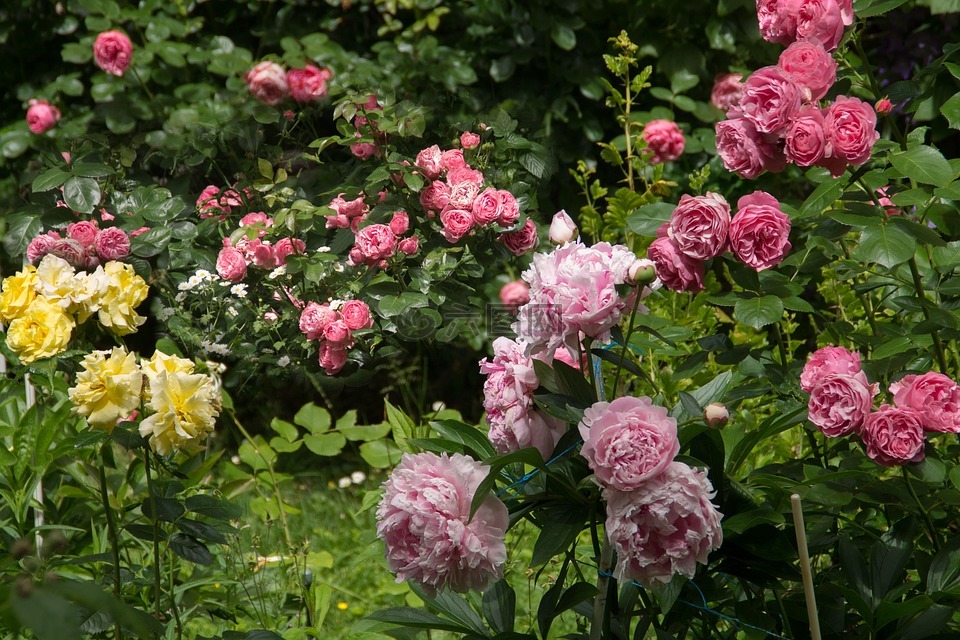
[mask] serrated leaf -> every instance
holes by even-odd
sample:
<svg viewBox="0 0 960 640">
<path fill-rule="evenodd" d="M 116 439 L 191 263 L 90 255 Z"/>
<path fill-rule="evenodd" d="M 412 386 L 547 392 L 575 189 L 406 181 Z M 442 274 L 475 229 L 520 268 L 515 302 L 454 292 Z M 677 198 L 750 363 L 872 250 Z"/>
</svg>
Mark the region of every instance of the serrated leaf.
<svg viewBox="0 0 960 640">
<path fill-rule="evenodd" d="M 891 224 L 887 224 L 879 226 L 865 228 L 861 234 L 860 243 L 853 253 L 853 257 L 863 261 L 876 263 L 888 268 L 893 267 L 906 261 L 913 257 L 916 247 L 916 240 L 910 235 Z"/>
<path fill-rule="evenodd" d="M 947 185 L 956 177 L 957 173 L 950 164 L 938 150 L 926 145 L 920 145 L 903 152 L 890 155 L 890 161 L 893 166 L 904 175 L 921 183 L 942 187 Z"/>
<path fill-rule="evenodd" d="M 960 129 L 960 93 L 956 93 L 941 105 L 940 110 L 941 114 L 946 118 L 951 128 Z"/>
<path fill-rule="evenodd" d="M 101 191 L 98 182 L 91 178 L 72 176 L 63 183 L 63 194 L 65 202 L 71 209 L 80 213 L 92 213 L 95 207 L 99 204 L 101 197 Z"/>
<path fill-rule="evenodd" d="M 734 319 L 756 329 L 760 329 L 765 326 L 779 321 L 783 315 L 784 309 L 783 301 L 777 297 L 770 295 L 738 300 L 734 308 Z"/>
<path fill-rule="evenodd" d="M 70 178 L 71 174 L 58 168 L 53 168 L 46 171 L 35 178 L 32 184 L 32 190 L 35 192 L 44 192 L 63 185 L 66 180 Z"/>
</svg>

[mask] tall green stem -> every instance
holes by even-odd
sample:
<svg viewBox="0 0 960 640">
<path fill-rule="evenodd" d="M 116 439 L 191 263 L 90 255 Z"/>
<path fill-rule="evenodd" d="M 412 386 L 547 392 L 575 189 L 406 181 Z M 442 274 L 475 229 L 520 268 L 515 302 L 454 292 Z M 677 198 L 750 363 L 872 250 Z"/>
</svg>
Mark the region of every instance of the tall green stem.
<svg viewBox="0 0 960 640">
<path fill-rule="evenodd" d="M 929 514 L 923 505 L 911 481 L 906 467 L 901 467 L 904 480 L 908 490 L 922 515 L 928 530 L 928 536 L 936 551 L 940 551 L 939 539 L 937 535 L 935 526 Z"/>
<path fill-rule="evenodd" d="M 113 564 L 114 595 L 119 599 L 120 593 L 120 565 L 119 542 L 116 526 L 109 500 L 103 451 L 110 445 L 104 442 L 101 449 L 99 469 L 99 475 L 101 498 L 103 504 L 112 554 Z M 120 622 L 115 622 L 114 630 L 115 640 L 119 640 L 123 637 Z"/>
<path fill-rule="evenodd" d="M 930 315 L 926 305 L 929 301 L 923 287 L 922 281 L 916 261 L 915 256 L 911 256 L 908 262 L 912 277 L 915 291 L 921 303 L 921 309 L 925 320 L 929 323 L 930 319 Z M 941 372 L 946 374 L 948 370 L 945 354 L 938 329 L 931 329 L 930 333 L 933 343 L 933 345 Z"/>
<path fill-rule="evenodd" d="M 638 308 L 640 303 L 642 287 L 644 285 L 640 285 L 635 292 L 635 298 L 633 307 L 628 324 L 628 329 L 624 339 L 625 343 L 621 352 L 621 362 L 618 363 L 615 373 L 612 390 L 613 394 L 617 394 L 619 380 L 622 369 L 622 361 L 626 358 Z"/>
<path fill-rule="evenodd" d="M 605 622 L 610 581 L 610 572 L 612 565 L 614 549 L 604 532 L 603 546 L 599 562 L 599 575 L 597 587 L 598 591 L 594 601 L 593 614 L 591 619 L 590 640 L 600 640 Z"/>
<path fill-rule="evenodd" d="M 153 531 L 153 553 L 154 575 L 154 601 L 155 615 L 159 620 L 161 608 L 161 572 L 159 548 L 159 522 L 151 472 L 150 453 L 148 449 L 143 448 L 143 457 L 145 468 L 145 472 L 151 515 L 150 519 Z"/>
</svg>

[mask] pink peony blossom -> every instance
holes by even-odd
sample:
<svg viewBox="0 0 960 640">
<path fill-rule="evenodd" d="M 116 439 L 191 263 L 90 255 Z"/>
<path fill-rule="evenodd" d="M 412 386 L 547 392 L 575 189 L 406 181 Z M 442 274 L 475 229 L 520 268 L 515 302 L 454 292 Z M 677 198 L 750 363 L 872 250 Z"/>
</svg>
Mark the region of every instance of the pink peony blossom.
<svg viewBox="0 0 960 640">
<path fill-rule="evenodd" d="M 28 103 L 28 108 L 26 114 L 26 119 L 29 130 L 35 134 L 42 134 L 52 129 L 61 118 L 61 113 L 59 109 L 45 100 L 31 99 Z"/>
<path fill-rule="evenodd" d="M 737 107 L 739 103 L 743 85 L 742 81 L 742 74 L 738 73 L 717 74 L 711 93 L 711 104 L 723 111 L 727 111 L 732 107 Z"/>
<path fill-rule="evenodd" d="M 240 282 L 246 274 L 247 263 L 243 253 L 235 247 L 223 247 L 219 253 L 216 262 L 216 270 L 219 276 L 224 279 L 233 282 Z"/>
<path fill-rule="evenodd" d="M 459 209 L 449 206 L 440 213 L 440 220 L 443 228 L 442 232 L 446 240 L 451 243 L 456 243 L 470 232 L 475 222 L 472 211 L 465 209 Z"/>
<path fill-rule="evenodd" d="M 514 255 L 519 256 L 533 250 L 538 244 L 539 240 L 536 227 L 533 221 L 528 218 L 525 222 L 523 227 L 518 231 L 500 234 L 497 239 L 500 242 Z"/>
<path fill-rule="evenodd" d="M 883 466 L 892 466 L 921 461 L 924 457 L 924 441 L 923 415 L 911 408 L 900 408 L 884 404 L 878 410 L 868 415 L 862 429 L 861 436 L 866 448 L 867 456 Z"/>
<path fill-rule="evenodd" d="M 419 200 L 421 205 L 425 210 L 430 211 L 438 212 L 444 209 L 449 202 L 450 194 L 450 187 L 444 182 L 436 180 L 420 191 Z"/>
<path fill-rule="evenodd" d="M 800 109 L 803 95 L 800 87 L 791 76 L 775 66 L 767 66 L 756 71 L 744 82 L 739 108 L 743 114 L 756 128 L 757 132 L 777 134 L 785 130 L 791 120 Z"/>
<path fill-rule="evenodd" d="M 703 196 L 683 195 L 670 218 L 668 230 L 668 235 L 676 244 L 680 251 L 691 258 L 702 260 L 710 259 L 725 251 L 730 223 L 730 206 L 721 195 L 711 192 Z"/>
<path fill-rule="evenodd" d="M 862 425 L 872 408 L 873 398 L 870 386 L 864 382 L 863 377 L 844 374 L 830 374 L 820 377 L 811 391 L 808 406 L 808 418 L 826 437 L 838 437 L 860 432 Z"/>
<path fill-rule="evenodd" d="M 371 328 L 373 325 L 369 306 L 363 301 L 354 299 L 348 301 L 341 307 L 340 312 L 343 321 L 348 328 L 353 331 Z"/>
<path fill-rule="evenodd" d="M 667 120 L 653 120 L 646 124 L 641 135 L 648 145 L 647 150 L 653 153 L 649 160 L 653 165 L 675 160 L 683 153 L 685 145 L 685 136 L 675 122 Z"/>
<path fill-rule="evenodd" d="M 584 442 L 580 453 L 586 459 L 598 482 L 602 487 L 625 491 L 631 491 L 663 472 L 679 451 L 676 420 L 668 416 L 667 409 L 653 404 L 649 397 L 627 397 L 618 398 L 612 402 L 598 402 L 587 408 L 579 425 L 579 431 Z"/>
<path fill-rule="evenodd" d="M 824 120 L 821 110 L 813 105 L 805 105 L 798 113 L 787 128 L 785 136 L 784 154 L 788 160 L 802 167 L 814 166 L 822 160 L 827 150 L 827 141 L 824 129 Z"/>
<path fill-rule="evenodd" d="M 447 588 L 460 592 L 471 590 L 482 591 L 492 582 L 502 577 L 506 554 L 504 540 L 509 518 L 505 505 L 493 495 L 488 496 L 471 519 L 470 505 L 479 485 L 489 472 L 486 466 L 462 454 L 440 454 L 428 453 L 405 454 L 383 486 L 383 496 L 377 510 L 377 535 L 385 543 L 388 568 L 397 574 L 397 581 L 413 580 L 430 593 Z"/>
<path fill-rule="evenodd" d="M 729 412 L 726 406 L 721 403 L 709 403 L 704 410 L 704 419 L 710 429 L 721 429 L 726 425 L 729 420 Z"/>
<path fill-rule="evenodd" d="M 824 127 L 828 146 L 825 165 L 835 177 L 842 174 L 847 164 L 857 166 L 864 164 L 870 158 L 873 145 L 879 138 L 879 134 L 876 130 L 876 114 L 871 106 L 856 98 L 848 98 L 844 96 L 840 96 L 825 110 Z"/>
<path fill-rule="evenodd" d="M 299 322 L 299 327 L 301 331 L 309 340 L 317 340 L 324 338 L 324 330 L 328 325 L 337 320 L 337 313 L 327 304 L 322 305 L 315 302 L 308 302 L 301 311 Z"/>
<path fill-rule="evenodd" d="M 98 232 L 94 243 L 95 249 L 100 258 L 105 261 L 121 260 L 130 254 L 131 244 L 128 234 L 121 229 L 116 227 L 109 227 Z"/>
<path fill-rule="evenodd" d="M 817 350 L 809 356 L 800 376 L 800 386 L 803 391 L 810 393 L 819 381 L 825 376 L 835 374 L 855 376 L 864 384 L 868 384 L 867 380 L 861 369 L 861 358 L 859 352 L 849 350 L 841 346 L 828 346 Z"/>
<path fill-rule="evenodd" d="M 133 54 L 133 45 L 128 35 L 116 30 L 99 33 L 93 45 L 93 57 L 97 66 L 104 71 L 115 76 L 122 76 L 131 63 Z"/>
<path fill-rule="evenodd" d="M 460 137 L 460 142 L 461 146 L 465 149 L 473 149 L 477 147 L 480 143 L 480 137 L 478 134 L 470 132 L 464 132 Z"/>
<path fill-rule="evenodd" d="M 788 239 L 791 226 L 789 218 L 781 211 L 779 202 L 771 195 L 762 191 L 757 191 L 741 198 L 738 202 L 738 210 L 730 225 L 729 238 L 730 249 L 737 259 L 758 271 L 764 270 L 775 266 L 781 262 L 791 247 Z"/>
<path fill-rule="evenodd" d="M 738 115 L 733 115 L 735 111 L 731 110 L 729 119 L 717 123 L 715 128 L 717 149 L 725 167 L 744 178 L 753 179 L 760 175 L 763 171 L 780 172 L 786 167 L 786 159 L 775 143 L 768 142 L 763 135 L 759 133 L 751 121 Z"/>
<path fill-rule="evenodd" d="M 920 375 L 908 375 L 889 386 L 896 407 L 913 409 L 922 416 L 922 423 L 925 431 L 948 433 L 960 433 L 960 385 L 946 375 L 935 372 L 930 372 Z"/>
<path fill-rule="evenodd" d="M 326 84 L 333 74 L 329 69 L 321 69 L 308 63 L 303 69 L 293 69 L 287 72 L 286 79 L 291 97 L 299 103 L 305 103 L 319 101 L 326 97 L 328 90 Z"/>
<path fill-rule="evenodd" d="M 289 88 L 285 71 L 279 64 L 269 61 L 262 61 L 244 74 L 243 78 L 251 94 L 259 101 L 272 106 L 280 104 L 289 94 Z"/>
<path fill-rule="evenodd" d="M 833 58 L 816 39 L 797 40 L 781 53 L 777 66 L 794 80 L 801 88 L 803 98 L 806 102 L 817 101 L 823 98 L 836 81 L 837 69 L 837 64 Z"/>
<path fill-rule="evenodd" d="M 722 543 L 721 514 L 710 501 L 715 495 L 713 488 L 705 473 L 678 462 L 672 462 L 659 474 L 629 493 L 606 489 L 603 493 L 607 503 L 606 533 L 617 554 L 617 564 L 613 573 L 621 581 L 635 580 L 646 586 L 669 583 L 675 574 L 693 578 L 698 563 L 705 564 L 711 551 L 718 549 Z"/>
<path fill-rule="evenodd" d="M 521 306 L 529 302 L 530 298 L 530 293 L 529 285 L 522 280 L 516 280 L 507 283 L 501 289 L 499 293 L 499 297 L 502 303 L 512 311 L 516 311 Z"/>
<path fill-rule="evenodd" d="M 341 345 L 326 341 L 321 344 L 319 351 L 318 358 L 319 364 L 324 370 L 327 375 L 336 375 L 343 367 L 346 363 L 347 356 L 346 349 Z"/>
<path fill-rule="evenodd" d="M 705 271 L 703 261 L 691 258 L 682 252 L 674 241 L 668 237 L 664 236 L 653 241 L 648 248 L 647 256 L 654 264 L 656 275 L 666 289 L 681 292 L 696 292 L 702 290 Z"/>
<path fill-rule="evenodd" d="M 423 175 L 431 180 L 436 180 L 441 175 L 443 168 L 441 165 L 441 151 L 437 145 L 432 146 L 422 150 L 417 155 L 414 163 L 420 170 Z"/>
</svg>

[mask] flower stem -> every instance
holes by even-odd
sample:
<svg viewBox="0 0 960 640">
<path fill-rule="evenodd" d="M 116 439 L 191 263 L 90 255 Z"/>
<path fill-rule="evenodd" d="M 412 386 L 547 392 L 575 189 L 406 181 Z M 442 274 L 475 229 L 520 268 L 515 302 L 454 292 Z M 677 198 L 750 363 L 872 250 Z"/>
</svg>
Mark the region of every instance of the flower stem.
<svg viewBox="0 0 960 640">
<path fill-rule="evenodd" d="M 911 256 L 908 262 L 913 280 L 914 288 L 921 303 L 921 310 L 926 321 L 930 322 L 930 316 L 926 304 L 928 301 L 916 261 L 915 256 Z M 946 374 L 948 370 L 945 354 L 938 329 L 931 329 L 930 333 L 939 366 L 942 373 Z"/>
<path fill-rule="evenodd" d="M 910 479 L 909 474 L 905 466 L 901 467 L 904 480 L 909 492 L 910 493 L 923 517 L 924 522 L 926 523 L 928 536 L 936 551 L 940 550 L 939 540 L 936 534 L 936 528 L 929 514 L 923 505 Z"/>
<path fill-rule="evenodd" d="M 120 565 L 119 544 L 117 530 L 109 500 L 103 453 L 109 443 L 104 443 L 101 450 L 99 469 L 99 475 L 101 498 L 103 504 L 112 554 L 113 566 L 113 578 L 114 582 L 113 593 L 119 600 L 120 594 Z M 114 640 L 119 640 L 123 637 L 120 623 L 115 620 L 114 631 Z"/>
<path fill-rule="evenodd" d="M 611 579 L 609 575 L 613 559 L 613 547 L 604 532 L 603 546 L 599 562 L 598 594 L 595 598 L 589 640 L 600 640 L 605 622 L 609 587 Z"/>
<path fill-rule="evenodd" d="M 145 466 L 145 473 L 148 492 L 148 498 L 150 502 L 151 517 L 150 518 L 153 530 L 153 553 L 154 575 L 154 601 L 155 615 L 159 620 L 161 608 L 161 572 L 159 548 L 159 520 L 157 511 L 156 502 L 151 475 L 150 453 L 148 449 L 143 448 L 143 458 Z"/>
<path fill-rule="evenodd" d="M 626 358 L 629 348 L 630 339 L 634 328 L 635 320 L 641 297 L 642 285 L 635 292 L 635 298 L 633 307 L 628 324 L 628 329 L 624 339 L 625 343 L 621 352 L 621 361 L 617 366 L 615 373 L 612 389 L 615 396 L 617 393 L 618 383 L 622 369 L 622 361 Z"/>
</svg>

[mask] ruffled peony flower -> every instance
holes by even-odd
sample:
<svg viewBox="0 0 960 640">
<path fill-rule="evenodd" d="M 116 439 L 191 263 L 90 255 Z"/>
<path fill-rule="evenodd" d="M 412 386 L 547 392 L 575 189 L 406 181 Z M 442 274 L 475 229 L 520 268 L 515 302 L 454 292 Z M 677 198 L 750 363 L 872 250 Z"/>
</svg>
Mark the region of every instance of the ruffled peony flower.
<svg viewBox="0 0 960 640">
<path fill-rule="evenodd" d="M 136 361 L 136 355 L 116 346 L 112 351 L 95 351 L 86 355 L 80 364 L 83 370 L 77 373 L 75 385 L 68 390 L 69 399 L 73 404 L 73 412 L 85 417 L 91 427 L 111 432 L 119 420 L 125 419 L 139 407 L 143 382 L 143 375 Z"/>
<path fill-rule="evenodd" d="M 861 434 L 868 456 L 882 466 L 894 466 L 921 461 L 924 457 L 924 434 L 922 414 L 910 408 L 900 408 L 884 404 L 875 412 L 866 417 Z"/>
<path fill-rule="evenodd" d="M 646 586 L 669 583 L 675 574 L 693 578 L 697 563 L 706 564 L 710 552 L 720 547 L 722 541 L 721 514 L 710 501 L 715 494 L 705 473 L 678 462 L 671 462 L 662 473 L 629 492 L 604 490 L 603 495 L 607 502 L 606 534 L 617 553 L 617 564 L 613 573 L 619 581 L 635 580 Z"/>
<path fill-rule="evenodd" d="M 821 377 L 811 391 L 808 407 L 809 420 L 827 437 L 840 437 L 859 432 L 867 416 L 872 409 L 873 397 L 871 388 L 862 378 L 844 374 L 830 374 Z"/>
<path fill-rule="evenodd" d="M 918 412 L 923 417 L 923 426 L 926 431 L 948 433 L 960 433 L 960 386 L 955 381 L 943 374 L 935 372 L 930 372 L 920 375 L 908 375 L 890 385 L 890 391 L 894 398 L 895 405 L 900 408 L 909 408 Z"/>
<path fill-rule="evenodd" d="M 667 231 L 668 235 L 682 252 L 691 258 L 702 260 L 710 259 L 725 251 L 730 224 L 730 206 L 723 197 L 715 193 L 709 192 L 703 196 L 683 195 L 680 200 L 670 219 Z"/>
<path fill-rule="evenodd" d="M 105 72 L 122 77 L 132 61 L 133 51 L 133 45 L 129 37 L 122 32 L 115 30 L 99 33 L 93 45 L 93 55 L 96 65 Z"/>
<path fill-rule="evenodd" d="M 140 423 L 139 432 L 142 437 L 149 438 L 150 447 L 162 455 L 181 450 L 194 451 L 200 447 L 203 440 L 214 428 L 220 405 L 219 393 L 212 379 L 208 375 L 162 371 L 149 381 L 151 398 L 148 406 L 154 413 Z"/>
<path fill-rule="evenodd" d="M 809 394 L 819 381 L 826 375 L 837 374 L 857 376 L 864 384 L 868 384 L 866 377 L 861 370 L 861 358 L 859 352 L 849 350 L 841 346 L 829 346 L 820 349 L 811 354 L 804 366 L 799 380 L 801 389 Z"/>
<path fill-rule="evenodd" d="M 58 305 L 50 302 L 41 296 L 34 299 L 10 324 L 6 332 L 6 344 L 17 356 L 23 364 L 29 364 L 38 359 L 52 357 L 66 350 L 75 325 L 73 319 Z"/>
<path fill-rule="evenodd" d="M 492 582 L 502 577 L 506 554 L 504 539 L 509 520 L 506 506 L 494 495 L 488 496 L 471 519 L 470 505 L 477 488 L 489 471 L 484 465 L 463 454 L 405 454 L 383 486 L 384 492 L 377 511 L 377 534 L 385 544 L 388 567 L 397 575 L 398 582 L 412 580 L 431 593 L 448 588 L 461 593 L 470 590 L 482 591 Z"/>
<path fill-rule="evenodd" d="M 602 487 L 625 491 L 631 491 L 663 472 L 679 451 L 676 420 L 669 416 L 666 409 L 653 404 L 649 397 L 621 397 L 611 402 L 598 402 L 587 408 L 578 429 L 584 442 L 581 453 L 593 471 L 597 481 Z"/>
</svg>

